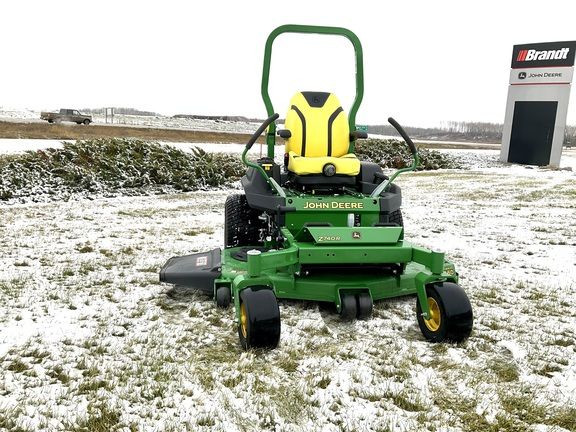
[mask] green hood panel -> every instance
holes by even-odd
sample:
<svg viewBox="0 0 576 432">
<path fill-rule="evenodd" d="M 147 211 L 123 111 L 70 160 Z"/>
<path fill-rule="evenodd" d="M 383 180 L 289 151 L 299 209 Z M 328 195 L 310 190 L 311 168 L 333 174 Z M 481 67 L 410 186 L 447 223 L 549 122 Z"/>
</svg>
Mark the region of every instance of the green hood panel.
<svg viewBox="0 0 576 432">
<path fill-rule="evenodd" d="M 403 227 L 338 227 L 324 226 L 322 227 L 304 227 L 303 230 L 316 244 L 327 245 L 331 244 L 338 245 L 365 245 L 394 244 L 398 242 L 402 233 Z"/>
</svg>

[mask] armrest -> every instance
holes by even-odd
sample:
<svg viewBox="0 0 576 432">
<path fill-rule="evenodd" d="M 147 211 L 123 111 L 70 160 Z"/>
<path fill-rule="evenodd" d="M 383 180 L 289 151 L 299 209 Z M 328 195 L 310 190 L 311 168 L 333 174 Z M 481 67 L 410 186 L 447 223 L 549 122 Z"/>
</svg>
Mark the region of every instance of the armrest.
<svg viewBox="0 0 576 432">
<path fill-rule="evenodd" d="M 364 131 L 359 131 L 357 130 L 350 133 L 350 137 L 352 140 L 361 139 L 367 139 L 368 137 L 368 133 Z"/>
<path fill-rule="evenodd" d="M 379 183 L 381 182 L 389 179 L 389 177 L 384 174 L 379 172 L 375 172 L 374 175 L 374 181 L 375 183 Z M 379 179 L 380 181 L 380 182 L 378 181 Z"/>
<path fill-rule="evenodd" d="M 278 135 L 279 136 L 284 139 L 287 139 L 291 137 L 291 134 L 290 130 L 284 129 L 280 129 L 276 131 Z"/>
</svg>

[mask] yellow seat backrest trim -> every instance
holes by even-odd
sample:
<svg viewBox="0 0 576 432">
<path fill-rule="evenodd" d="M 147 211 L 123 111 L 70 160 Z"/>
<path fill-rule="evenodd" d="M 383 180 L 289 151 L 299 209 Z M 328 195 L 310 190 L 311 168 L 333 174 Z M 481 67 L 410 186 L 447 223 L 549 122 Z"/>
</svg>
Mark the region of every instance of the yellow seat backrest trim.
<svg viewBox="0 0 576 432">
<path fill-rule="evenodd" d="M 327 156 L 340 157 L 348 153 L 349 147 L 349 127 L 347 117 L 343 110 L 337 97 L 333 94 L 328 94 L 323 106 L 311 106 L 303 93 L 299 92 L 290 100 L 290 108 L 285 120 L 285 128 L 291 131 L 291 136 L 286 142 L 286 153 L 293 152 L 300 156 L 311 157 L 322 157 Z M 326 96 L 327 94 L 317 93 Z"/>
</svg>

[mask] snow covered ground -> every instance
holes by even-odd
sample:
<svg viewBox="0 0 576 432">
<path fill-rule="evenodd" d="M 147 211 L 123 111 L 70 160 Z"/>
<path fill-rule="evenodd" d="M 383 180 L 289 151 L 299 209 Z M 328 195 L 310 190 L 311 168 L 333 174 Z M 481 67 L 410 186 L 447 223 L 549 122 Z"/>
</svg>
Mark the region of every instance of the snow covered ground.
<svg viewBox="0 0 576 432">
<path fill-rule="evenodd" d="M 158 282 L 158 270 L 168 257 L 222 246 L 223 203 L 230 190 L 181 194 L 0 206 L 0 429 L 40 430 L 253 431 L 507 431 L 576 431 L 576 312 L 576 176 L 573 172 L 501 165 L 495 152 L 459 151 L 475 169 L 412 173 L 397 179 L 403 189 L 406 238 L 427 247 L 444 250 L 457 267 L 474 308 L 475 322 L 471 338 L 463 344 L 429 344 L 423 340 L 416 322 L 414 297 L 377 302 L 372 320 L 349 324 L 311 302 L 281 302 L 282 332 L 280 348 L 270 352 L 243 352 L 238 345 L 232 310 L 218 310 L 210 300 L 196 293 L 176 290 Z M 570 152 L 563 161 L 576 169 L 576 157 Z"/>
<path fill-rule="evenodd" d="M 0 121 L 40 121 L 40 112 L 32 109 L 16 109 L 5 107 L 0 106 Z"/>
<path fill-rule="evenodd" d="M 22 153 L 26 151 L 34 151 L 49 148 L 62 148 L 62 140 L 38 139 L 4 139 L 0 138 L 0 154 L 11 154 Z"/>
</svg>

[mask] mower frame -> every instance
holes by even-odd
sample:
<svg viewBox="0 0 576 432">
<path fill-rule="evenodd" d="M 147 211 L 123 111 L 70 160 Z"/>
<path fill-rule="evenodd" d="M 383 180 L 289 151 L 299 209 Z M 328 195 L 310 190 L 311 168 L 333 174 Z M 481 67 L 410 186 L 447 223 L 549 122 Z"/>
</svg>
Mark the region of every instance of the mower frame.
<svg viewBox="0 0 576 432">
<path fill-rule="evenodd" d="M 379 183 L 374 173 L 373 184 L 364 182 L 359 190 L 341 188 L 338 193 L 316 194 L 283 186 L 279 172 L 273 173 L 277 118 L 268 91 L 273 42 L 282 33 L 300 33 L 345 36 L 354 46 L 356 65 L 356 95 L 349 113 L 350 142 L 349 151 L 353 153 L 358 136 L 355 120 L 364 92 L 362 46 L 357 36 L 350 30 L 338 27 L 284 25 L 273 30 L 266 41 L 262 74 L 261 94 L 269 116 L 251 137 L 242 154 L 242 160 L 248 169 L 242 180 L 247 211 L 253 211 L 253 224 L 267 223 L 267 228 L 262 229 L 259 241 L 231 244 L 226 233 L 229 227 L 228 215 L 225 224 L 225 249 L 171 258 L 160 271 L 160 281 L 197 287 L 213 295 L 218 306 L 224 307 L 233 302 L 241 343 L 244 348 L 259 347 L 275 348 L 280 338 L 280 314 L 277 299 L 294 299 L 333 303 L 343 319 L 366 318 L 371 316 L 373 301 L 389 298 L 415 294 L 418 323 L 425 337 L 430 341 L 462 340 L 469 336 L 473 319 L 471 305 L 464 291 L 458 285 L 458 274 L 450 261 L 445 260 L 444 253 L 417 246 L 405 240 L 400 210 L 401 200 L 400 188 L 392 183 L 400 173 L 416 170 L 420 162 L 417 148 L 401 126 L 392 118 L 388 119 L 404 139 L 413 156 L 413 165 L 398 170 L 387 178 L 376 164 L 364 168 L 371 177 L 375 166 L 380 172 Z M 256 163 L 248 159 L 248 153 L 259 136 L 266 131 L 267 157 Z M 400 213 L 400 223 L 394 222 L 392 212 Z M 242 218 L 237 215 L 234 224 L 242 225 Z"/>
</svg>

